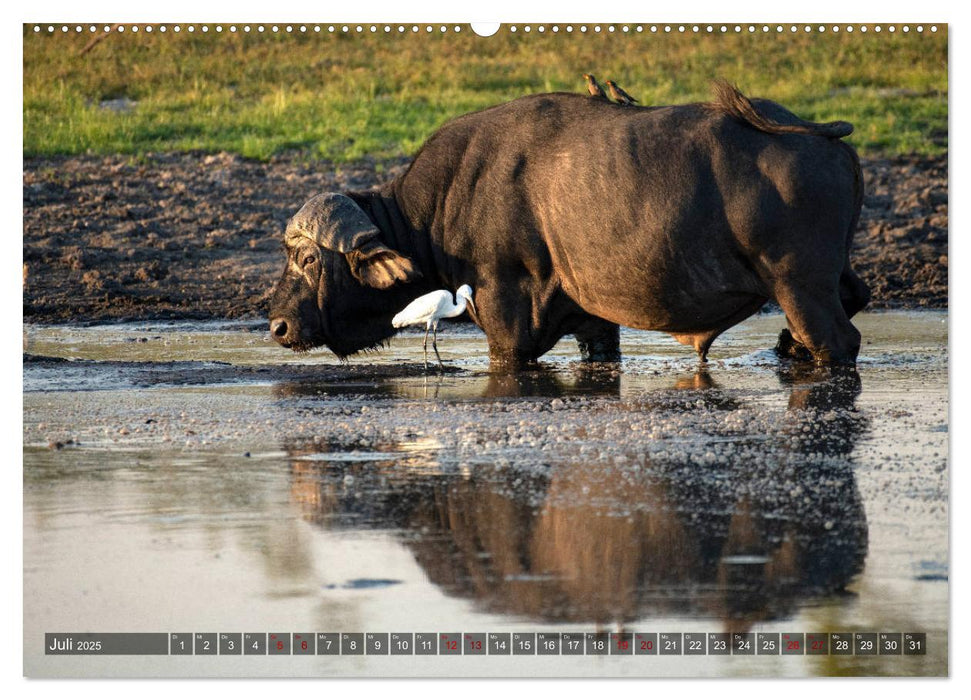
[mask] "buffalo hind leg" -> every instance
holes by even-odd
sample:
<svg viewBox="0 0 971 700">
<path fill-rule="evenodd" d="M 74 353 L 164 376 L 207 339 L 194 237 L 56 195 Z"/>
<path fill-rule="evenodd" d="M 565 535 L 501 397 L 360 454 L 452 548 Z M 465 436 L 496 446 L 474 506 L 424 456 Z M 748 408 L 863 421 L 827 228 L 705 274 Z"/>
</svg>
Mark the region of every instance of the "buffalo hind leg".
<svg viewBox="0 0 971 700">
<path fill-rule="evenodd" d="M 619 325 L 602 319 L 593 317 L 573 333 L 579 347 L 581 358 L 584 362 L 621 362 L 621 356 L 619 334 Z"/>
<path fill-rule="evenodd" d="M 869 288 L 847 263 L 840 277 L 839 284 L 839 291 L 840 301 L 847 318 L 851 318 L 868 305 L 871 295 Z M 780 356 L 800 361 L 813 361 L 813 356 L 809 348 L 796 340 L 787 327 L 780 332 L 775 350 Z"/>
<path fill-rule="evenodd" d="M 800 360 L 812 360 L 819 364 L 854 364 L 859 351 L 861 338 L 859 331 L 852 325 L 844 308 L 841 297 L 836 289 L 821 294 L 818 289 L 801 288 L 788 285 L 780 285 L 776 290 L 776 298 L 786 315 L 789 328 L 781 333 L 776 351 L 781 355 Z"/>
<path fill-rule="evenodd" d="M 871 298 L 871 294 L 868 286 L 851 268 L 848 262 L 844 268 L 839 281 L 839 290 L 841 303 L 848 318 L 852 318 L 857 313 L 867 306 Z"/>
</svg>

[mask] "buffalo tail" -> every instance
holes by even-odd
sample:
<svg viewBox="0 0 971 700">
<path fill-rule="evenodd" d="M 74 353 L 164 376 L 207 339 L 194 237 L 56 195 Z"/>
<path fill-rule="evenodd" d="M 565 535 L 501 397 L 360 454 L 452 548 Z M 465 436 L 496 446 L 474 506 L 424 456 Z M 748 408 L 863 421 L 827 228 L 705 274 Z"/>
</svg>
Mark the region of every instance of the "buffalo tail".
<svg viewBox="0 0 971 700">
<path fill-rule="evenodd" d="M 840 138 L 850 135 L 853 131 L 853 125 L 844 121 L 838 121 L 819 123 L 798 119 L 796 123 L 786 124 L 780 123 L 760 113 L 752 103 L 738 88 L 723 80 L 717 80 L 712 82 L 715 95 L 714 105 L 721 110 L 761 131 L 772 134 L 782 134 L 787 133 L 815 135 L 831 138 Z"/>
</svg>

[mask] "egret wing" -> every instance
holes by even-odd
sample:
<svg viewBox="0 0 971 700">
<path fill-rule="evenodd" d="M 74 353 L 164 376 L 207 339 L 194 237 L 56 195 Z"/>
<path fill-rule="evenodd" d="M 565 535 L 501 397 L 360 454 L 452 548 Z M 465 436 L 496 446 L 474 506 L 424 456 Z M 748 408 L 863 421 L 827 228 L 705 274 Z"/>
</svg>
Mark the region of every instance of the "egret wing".
<svg viewBox="0 0 971 700">
<path fill-rule="evenodd" d="M 407 306 L 392 319 L 392 324 L 395 328 L 422 323 L 426 323 L 430 320 L 440 317 L 441 311 L 452 304 L 452 294 L 444 289 L 421 296 Z"/>
</svg>

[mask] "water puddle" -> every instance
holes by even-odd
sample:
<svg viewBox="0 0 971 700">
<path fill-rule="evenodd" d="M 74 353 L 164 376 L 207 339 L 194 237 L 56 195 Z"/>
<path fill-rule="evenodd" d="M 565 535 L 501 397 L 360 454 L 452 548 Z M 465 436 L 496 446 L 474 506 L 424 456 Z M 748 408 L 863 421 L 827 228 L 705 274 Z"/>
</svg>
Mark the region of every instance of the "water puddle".
<svg viewBox="0 0 971 700">
<path fill-rule="evenodd" d="M 513 375 L 490 374 L 484 337 L 473 327 L 450 325 L 439 342 L 447 373 L 423 373 L 420 332 L 397 337 L 390 349 L 342 365 L 325 351 L 293 356 L 271 343 L 263 323 L 170 323 L 27 327 L 24 367 L 24 665 L 29 675 L 180 675 L 166 659 L 44 657 L 43 632 L 68 630 L 139 631 L 499 632 L 657 631 L 704 632 L 926 632 L 927 656 L 699 657 L 665 657 L 664 664 L 611 657 L 515 657 L 502 669 L 510 675 L 727 675 L 942 674 L 947 672 L 948 578 L 948 455 L 947 315 L 937 311 L 858 316 L 865 342 L 857 371 L 827 371 L 781 364 L 770 351 L 783 320 L 761 315 L 724 334 L 702 368 L 688 350 L 662 334 L 623 331 L 621 366 L 584 366 L 577 362 L 572 338 L 562 341 L 536 370 Z M 223 659 L 206 669 L 213 675 L 483 675 L 488 664 L 478 657 L 314 657 L 284 665 L 271 658 Z"/>
</svg>

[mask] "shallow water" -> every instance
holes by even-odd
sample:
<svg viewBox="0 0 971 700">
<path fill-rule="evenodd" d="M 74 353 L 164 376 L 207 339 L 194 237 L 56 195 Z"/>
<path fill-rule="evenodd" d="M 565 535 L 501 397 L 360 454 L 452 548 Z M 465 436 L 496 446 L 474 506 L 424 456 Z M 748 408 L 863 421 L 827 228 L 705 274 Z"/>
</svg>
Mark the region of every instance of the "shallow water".
<svg viewBox="0 0 971 700">
<path fill-rule="evenodd" d="M 439 345 L 450 372 L 426 375 L 421 368 L 421 332 L 398 337 L 391 348 L 341 366 L 326 351 L 294 356 L 271 343 L 262 323 L 155 323 L 81 327 L 27 326 L 24 371 L 24 669 L 29 676 L 286 675 L 575 675 L 946 675 L 948 607 L 948 409 L 946 313 L 864 313 L 856 322 L 865 339 L 857 372 L 827 372 L 782 365 L 769 350 L 784 320 L 759 315 L 719 338 L 703 370 L 687 349 L 661 334 L 624 331 L 622 367 L 587 368 L 575 362 L 574 342 L 566 338 L 544 360 L 543 369 L 511 376 L 488 374 L 484 336 L 471 326 L 448 326 Z M 44 656 L 44 632 L 620 632 L 925 632 L 926 656 L 532 656 L 146 657 Z"/>
</svg>

